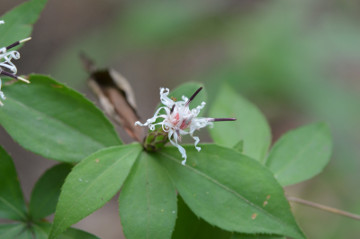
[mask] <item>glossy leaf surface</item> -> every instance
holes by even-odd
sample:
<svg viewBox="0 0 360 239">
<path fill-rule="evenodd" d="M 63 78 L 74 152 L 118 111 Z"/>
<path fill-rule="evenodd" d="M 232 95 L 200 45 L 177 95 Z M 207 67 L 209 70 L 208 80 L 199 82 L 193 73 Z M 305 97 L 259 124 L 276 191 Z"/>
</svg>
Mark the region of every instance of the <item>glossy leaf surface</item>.
<svg viewBox="0 0 360 239">
<path fill-rule="evenodd" d="M 49 238 L 54 238 L 63 232 L 69 227 L 103 206 L 107 202 L 118 192 L 140 152 L 143 148 L 138 144 L 128 145 L 113 147 L 96 152 L 76 165 L 66 179 L 61 191 L 55 214 L 54 224 Z"/>
<path fill-rule="evenodd" d="M 171 239 L 184 239 L 182 238 L 191 239 L 230 239 L 232 233 L 211 225 L 205 221 L 196 216 L 191 210 L 185 203 L 179 195 L 178 200 L 178 214 L 177 218 L 174 232 Z"/>
<path fill-rule="evenodd" d="M 136 238 L 150 239 L 154 238 L 161 239 L 165 239 L 170 238 L 174 227 L 177 213 L 176 192 L 174 187 L 164 168 L 160 164 L 154 154 L 143 152 L 138 159 L 124 185 L 119 198 L 119 211 L 124 233 L 127 239 L 138 239 Z"/>
<path fill-rule="evenodd" d="M 283 189 L 277 182 L 270 171 L 258 162 L 243 155 L 231 149 L 222 147 L 215 145 L 202 145 L 202 151 L 198 152 L 191 146 L 185 147 L 188 157 L 188 161 L 185 167 L 181 165 L 181 160 L 176 148 L 170 147 L 159 152 L 159 157 L 162 163 L 167 169 L 178 191 L 188 206 L 196 215 L 201 217 L 209 223 L 217 226 L 228 231 L 232 231 L 248 233 L 267 233 L 282 234 L 290 236 L 294 238 L 304 238 L 304 235 L 297 225 L 290 210 L 290 207 L 284 195 Z"/>
<path fill-rule="evenodd" d="M 32 75 L 29 79 L 32 84 L 25 84 L 21 82 L 2 87 L 7 98 L 6 103 L 0 110 L 0 123 L 12 137 L 16 141 L 25 148 L 33 152 L 48 158 L 68 162 L 77 162 L 92 153 L 100 149 L 111 146 L 121 144 L 112 124 L 105 118 L 104 114 L 82 95 L 75 91 L 57 82 L 46 76 L 38 75 Z"/>
</svg>

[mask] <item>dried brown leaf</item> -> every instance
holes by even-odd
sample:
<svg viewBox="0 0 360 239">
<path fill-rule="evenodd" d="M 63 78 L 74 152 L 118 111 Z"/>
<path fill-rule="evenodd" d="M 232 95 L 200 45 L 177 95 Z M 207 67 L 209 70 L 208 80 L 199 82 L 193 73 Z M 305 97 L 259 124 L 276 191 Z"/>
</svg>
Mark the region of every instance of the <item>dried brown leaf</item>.
<svg viewBox="0 0 360 239">
<path fill-rule="evenodd" d="M 140 119 L 136 110 L 136 106 L 135 95 L 128 81 L 119 73 L 112 69 L 96 70 L 91 60 L 90 60 L 83 55 L 81 57 L 86 68 L 91 74 L 88 82 L 90 87 L 98 98 L 101 106 L 104 110 L 112 119 L 123 127 L 129 136 L 140 142 L 141 142 L 144 136 L 144 132 L 141 127 L 137 127 L 133 124 Z"/>
</svg>

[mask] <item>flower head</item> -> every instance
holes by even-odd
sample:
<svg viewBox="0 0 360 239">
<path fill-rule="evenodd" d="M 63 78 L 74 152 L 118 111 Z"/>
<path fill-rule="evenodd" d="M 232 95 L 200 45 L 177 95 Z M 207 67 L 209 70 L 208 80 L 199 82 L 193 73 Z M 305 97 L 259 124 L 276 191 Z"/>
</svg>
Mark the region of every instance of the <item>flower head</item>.
<svg viewBox="0 0 360 239">
<path fill-rule="evenodd" d="M 14 79 L 23 81 L 27 83 L 31 83 L 28 80 L 23 78 L 16 75 L 17 71 L 16 67 L 12 61 L 14 59 L 16 60 L 20 58 L 20 56 L 19 52 L 14 50 L 10 51 L 9 50 L 14 47 L 31 39 L 32 38 L 27 38 L 22 40 L 15 42 L 9 46 L 0 48 L 0 77 L 1 75 L 5 76 L 10 77 Z M 0 79 L 0 106 L 4 105 L 1 101 L 1 99 L 5 101 L 6 98 L 4 94 L 1 90 L 2 84 L 1 77 Z M 0 24 L 4 24 L 4 21 L 0 20 Z M 7 69 L 8 71 L 5 70 Z"/>
<path fill-rule="evenodd" d="M 197 145 L 200 141 L 199 137 L 193 135 L 195 131 L 208 126 L 212 126 L 213 122 L 218 121 L 232 121 L 236 119 L 232 118 L 211 118 L 197 117 L 206 104 L 204 101 L 198 106 L 192 109 L 188 108 L 190 103 L 202 89 L 201 87 L 189 98 L 182 96 L 182 101 L 175 101 L 168 97 L 170 91 L 166 88 L 160 88 L 160 98 L 161 102 L 164 106 L 160 107 L 155 113 L 153 117 L 149 119 L 143 124 L 139 121 L 135 122 L 135 125 L 148 126 L 151 131 L 155 130 L 155 125 L 161 125 L 163 131 L 167 132 L 170 143 L 178 148 L 183 158 L 182 164 L 185 164 L 187 157 L 185 149 L 180 144 L 182 135 L 190 135 L 195 140 L 194 145 L 199 152 L 202 149 Z M 160 121 L 157 119 L 163 119 Z"/>
</svg>

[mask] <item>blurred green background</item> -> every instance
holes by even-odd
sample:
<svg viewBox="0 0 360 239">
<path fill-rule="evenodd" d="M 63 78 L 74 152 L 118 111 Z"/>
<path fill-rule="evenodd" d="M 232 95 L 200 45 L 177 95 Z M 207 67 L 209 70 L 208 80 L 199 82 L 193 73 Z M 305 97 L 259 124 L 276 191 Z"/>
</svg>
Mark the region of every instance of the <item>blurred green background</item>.
<svg viewBox="0 0 360 239">
<path fill-rule="evenodd" d="M 96 61 L 98 67 L 113 67 L 124 75 L 131 83 L 135 91 L 140 115 L 145 119 L 151 115 L 159 99 L 158 90 L 161 86 L 172 88 L 186 81 L 199 81 L 204 83 L 209 92 L 210 104 L 219 85 L 227 81 L 239 92 L 258 105 L 270 122 L 274 141 L 282 134 L 288 130 L 310 122 L 325 121 L 330 124 L 334 139 L 334 153 L 331 161 L 322 174 L 304 183 L 286 189 L 288 194 L 360 214 L 360 126 L 360 24 L 360 1 L 326 0 L 305 0 L 301 1 L 285 0 L 220 0 L 174 1 L 168 0 L 126 1 L 65 0 L 49 2 L 34 30 L 33 40 L 21 49 L 22 58 L 18 66 L 19 74 L 38 73 L 49 74 L 59 81 L 64 82 L 94 99 L 86 85 L 87 74 L 83 69 L 78 57 L 79 52 L 83 51 Z M 324 239 L 360 239 L 360 222 L 306 207 L 294 205 L 295 216 L 309 238 Z M 14 157 L 27 197 L 35 181 L 51 163 L 22 149 L 13 142 L 4 130 L 0 129 L 0 142 Z M 115 200 L 78 226 L 104 238 L 119 238 L 120 231 Z M 0 15 L 23 1 L 1 0 Z"/>
</svg>

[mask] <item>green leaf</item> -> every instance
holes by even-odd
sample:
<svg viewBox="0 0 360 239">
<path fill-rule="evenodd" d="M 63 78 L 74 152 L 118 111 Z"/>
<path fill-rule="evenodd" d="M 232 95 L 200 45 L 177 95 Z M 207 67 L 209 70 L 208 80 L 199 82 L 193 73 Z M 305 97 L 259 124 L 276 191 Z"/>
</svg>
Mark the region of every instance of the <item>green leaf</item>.
<svg viewBox="0 0 360 239">
<path fill-rule="evenodd" d="M 32 228 L 28 225 L 25 223 L 15 223 L 13 224 L 0 224 L 0 238 L 3 239 L 34 239 L 33 234 Z"/>
<path fill-rule="evenodd" d="M 53 227 L 49 238 L 53 238 L 65 231 L 68 227 L 84 218 L 101 207 L 113 197 L 121 187 L 134 163 L 142 149 L 141 145 L 137 144 L 126 145 L 108 148 L 97 152 L 91 155 L 76 165 L 66 179 L 61 192 L 58 204 L 56 209 Z"/>
<path fill-rule="evenodd" d="M 332 141 L 329 127 L 324 123 L 315 123 L 290 131 L 281 137 L 274 145 L 269 154 L 266 165 L 272 170 L 279 183 L 284 186 L 300 182 L 310 178 L 321 172 L 330 159 L 332 148 Z"/>
<path fill-rule="evenodd" d="M 70 228 L 56 238 L 57 239 L 99 239 L 98 237 L 87 232 L 78 229 L 72 228 Z M 42 224 L 37 224 L 33 225 L 33 229 L 36 236 L 36 239 L 47 239 L 51 229 L 51 224 L 47 223 L 40 223 Z"/>
<path fill-rule="evenodd" d="M 236 233 L 230 238 L 233 239 L 287 239 L 283 236 L 274 235 L 258 234 L 244 234 Z"/>
<path fill-rule="evenodd" d="M 211 225 L 205 221 L 197 217 L 188 207 L 180 196 L 178 198 L 178 215 L 176 223 L 174 232 L 171 239 L 184 239 L 182 238 L 191 239 L 230 239 L 232 233 Z"/>
<path fill-rule="evenodd" d="M 4 20 L 6 23 L 0 26 L 0 41 L 2 45 L 8 45 L 12 43 L 30 36 L 33 27 L 32 26 L 37 20 L 47 1 L 45 0 L 32 0 L 24 3 L 7 12 L 7 13 L 0 17 L 0 20 Z"/>
<path fill-rule="evenodd" d="M 19 182 L 14 164 L 11 158 L 0 145 L 0 218 L 10 219 L 17 220 L 26 220 L 26 208 L 21 188 Z"/>
<path fill-rule="evenodd" d="M 243 153 L 246 155 L 263 162 L 271 142 L 271 134 L 269 126 L 263 114 L 250 102 L 243 98 L 227 85 L 225 85 L 218 91 L 220 92 L 210 108 L 209 115 L 212 117 L 233 117 L 237 119 L 235 122 L 221 123 L 216 123 L 212 129 L 210 129 L 210 133 L 215 143 L 224 146 L 232 148 L 234 147 L 236 143 L 242 140 L 244 141 L 243 148 Z"/>
<path fill-rule="evenodd" d="M 5 105 L 0 110 L 0 123 L 12 137 L 16 141 L 25 148 L 31 151 L 39 154 L 47 158 L 68 162 L 77 162 L 94 152 L 100 149 L 111 146 L 121 144 L 112 124 L 105 118 L 104 114 L 82 95 L 75 91 L 57 82 L 46 76 L 36 75 L 30 75 L 31 84 L 26 84 L 19 82 L 3 87 L 3 91 L 7 97 Z"/>
<path fill-rule="evenodd" d="M 45 223 L 41 223 L 40 225 L 36 224 L 34 224 L 32 225 L 32 229 L 36 239 L 48 239 L 49 233 L 51 228 L 51 224 Z"/>
<path fill-rule="evenodd" d="M 3 239 L 12 239 L 16 238 L 17 239 L 18 237 L 22 232 L 25 228 L 25 225 L 21 223 L 16 223 L 12 224 L 0 224 L 0 238 Z"/>
<path fill-rule="evenodd" d="M 34 221 L 44 218 L 54 212 L 57 204 L 60 193 L 60 190 L 65 180 L 66 176 L 70 173 L 72 166 L 64 163 L 56 165 L 45 172 L 37 182 L 33 189 L 29 206 L 30 215 Z"/>
<path fill-rule="evenodd" d="M 140 156 L 125 183 L 119 198 L 119 211 L 125 236 L 129 239 L 146 238 L 150 239 L 154 238 L 161 239 L 166 239 L 170 238 L 174 227 L 177 213 L 176 192 L 174 187 L 164 168 L 160 165 L 158 160 L 154 154 L 144 152 Z"/>
<path fill-rule="evenodd" d="M 175 147 L 169 147 L 158 153 L 162 164 L 166 167 L 178 191 L 186 203 L 195 214 L 201 217 L 209 223 L 228 231 L 233 231 L 247 233 L 269 233 L 287 235 L 296 238 L 305 238 L 302 232 L 297 225 L 290 210 L 290 207 L 284 195 L 283 189 L 274 178 L 271 172 L 257 161 L 240 154 L 233 150 L 215 145 L 202 145 L 202 151 L 198 152 L 191 146 L 185 146 L 189 162 L 184 166 L 181 165 L 181 160 Z"/>
<path fill-rule="evenodd" d="M 27 227 L 25 225 L 23 232 L 22 230 L 21 234 L 16 237 L 16 239 L 34 239 L 32 230 L 31 230 Z"/>
</svg>

